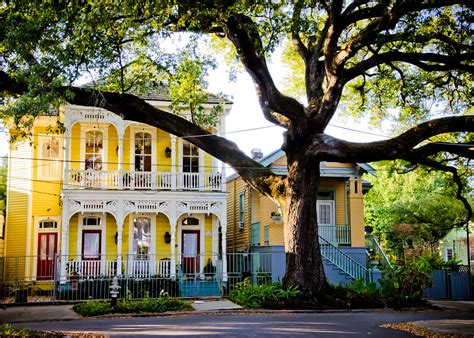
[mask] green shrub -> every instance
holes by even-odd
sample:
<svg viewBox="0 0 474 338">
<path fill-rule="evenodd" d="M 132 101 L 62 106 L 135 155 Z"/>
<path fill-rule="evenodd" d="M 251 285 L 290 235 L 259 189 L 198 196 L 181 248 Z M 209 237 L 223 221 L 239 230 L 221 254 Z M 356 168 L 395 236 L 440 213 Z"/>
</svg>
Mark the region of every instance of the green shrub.
<svg viewBox="0 0 474 338">
<path fill-rule="evenodd" d="M 117 306 L 115 307 L 111 307 L 110 302 L 100 301 L 90 301 L 74 305 L 73 308 L 76 312 L 83 316 L 94 316 L 115 313 L 132 313 L 151 312 L 158 313 L 156 312 L 176 311 L 191 310 L 193 309 L 190 303 L 179 299 L 164 297 L 155 299 L 148 298 L 141 300 L 128 300 L 118 301 Z"/>
<path fill-rule="evenodd" d="M 113 313 L 114 310 L 109 302 L 99 301 L 86 301 L 86 302 L 75 304 L 72 309 L 79 314 L 86 317 L 93 316 L 102 315 L 106 314 Z"/>
<path fill-rule="evenodd" d="M 266 303 L 275 303 L 288 301 L 295 298 L 299 293 L 298 287 L 289 286 L 285 288 L 282 282 L 277 282 L 254 286 L 252 285 L 250 276 L 242 282 L 236 284 L 234 288 L 230 293 L 230 299 L 241 306 L 248 308 L 261 308 Z"/>
</svg>

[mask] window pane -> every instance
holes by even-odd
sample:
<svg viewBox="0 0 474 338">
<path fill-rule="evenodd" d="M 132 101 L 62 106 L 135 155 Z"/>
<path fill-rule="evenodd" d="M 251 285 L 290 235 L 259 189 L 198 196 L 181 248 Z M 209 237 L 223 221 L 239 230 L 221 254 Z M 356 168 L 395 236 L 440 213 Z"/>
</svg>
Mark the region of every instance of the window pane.
<svg viewBox="0 0 474 338">
<path fill-rule="evenodd" d="M 102 169 L 102 159 L 103 137 L 102 132 L 98 131 L 88 131 L 86 134 L 86 138 L 85 161 L 85 169 L 100 170 Z"/>
<path fill-rule="evenodd" d="M 133 241 L 133 253 L 137 255 L 137 258 L 142 259 L 148 259 L 148 253 L 150 252 L 151 238 L 151 219 L 144 217 L 139 217 L 134 220 Z"/>
<path fill-rule="evenodd" d="M 100 248 L 99 237 L 100 239 L 99 233 L 84 233 L 83 254 L 84 258 L 87 259 L 99 258 L 99 246 Z"/>
<path fill-rule="evenodd" d="M 186 257 L 195 257 L 197 254 L 197 234 L 195 233 L 187 233 L 183 234 L 183 256 Z"/>
</svg>

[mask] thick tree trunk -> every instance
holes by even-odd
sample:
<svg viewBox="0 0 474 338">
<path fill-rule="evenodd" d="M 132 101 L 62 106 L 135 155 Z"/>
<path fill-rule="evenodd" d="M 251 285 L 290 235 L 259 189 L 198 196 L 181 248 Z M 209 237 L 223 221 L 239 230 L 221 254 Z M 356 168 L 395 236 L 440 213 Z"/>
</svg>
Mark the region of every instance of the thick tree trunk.
<svg viewBox="0 0 474 338">
<path fill-rule="evenodd" d="M 298 286 L 302 296 L 313 301 L 322 301 L 328 286 L 323 267 L 318 237 L 316 205 L 320 173 L 319 162 L 308 158 L 304 155 L 304 151 L 288 156 L 288 174 L 286 191 L 287 195 L 284 219 L 285 225 L 286 274 L 284 278 L 284 284 Z"/>
</svg>

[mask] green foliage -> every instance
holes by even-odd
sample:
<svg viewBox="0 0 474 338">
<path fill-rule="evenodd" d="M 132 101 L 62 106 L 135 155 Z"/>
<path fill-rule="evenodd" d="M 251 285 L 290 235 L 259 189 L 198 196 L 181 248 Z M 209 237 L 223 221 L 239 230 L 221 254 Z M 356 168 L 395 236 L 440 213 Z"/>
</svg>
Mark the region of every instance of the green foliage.
<svg viewBox="0 0 474 338">
<path fill-rule="evenodd" d="M 439 255 L 433 254 L 419 256 L 417 259 L 412 260 L 401 266 L 396 265 L 391 272 L 378 281 L 379 287 L 374 283 L 368 283 L 366 286 L 361 280 L 357 280 L 347 287 L 335 287 L 337 296 L 345 301 L 347 306 L 351 308 L 365 308 L 386 307 L 395 308 L 419 306 L 427 305 L 423 298 L 424 289 L 430 286 L 432 271 L 447 268 L 456 269 L 460 263 L 455 261 L 444 262 Z"/>
<path fill-rule="evenodd" d="M 2 159 L 1 161 L 0 159 L 0 215 L 4 213 L 6 208 L 6 197 L 7 177 L 7 163 L 6 159 Z"/>
<path fill-rule="evenodd" d="M 456 199 L 456 188 L 451 177 L 447 173 L 431 171 L 421 168 L 400 174 L 396 171 L 402 164 L 395 165 L 390 162 L 382 162 L 375 165 L 378 177 L 366 176 L 373 186 L 365 197 L 365 224 L 373 227 L 376 235 L 382 242 L 385 250 L 395 259 L 402 261 L 412 255 L 418 256 L 425 251 L 435 250 L 438 243 L 451 229 L 465 217 L 466 212 L 461 202 Z"/>
<path fill-rule="evenodd" d="M 238 304 L 247 308 L 260 308 L 268 302 L 275 302 L 273 303 L 288 301 L 294 299 L 299 293 L 298 288 L 293 286 L 284 287 L 283 283 L 281 281 L 260 285 L 254 286 L 253 287 L 250 276 L 243 281 L 236 284 L 230 295 L 230 299 Z"/>
<path fill-rule="evenodd" d="M 118 302 L 116 307 L 112 307 L 108 301 L 91 301 L 75 304 L 72 309 L 83 316 L 95 316 L 113 313 L 134 313 L 151 312 L 153 313 L 171 311 L 189 311 L 193 310 L 190 303 L 176 298 L 171 298 L 164 296 L 163 297 L 154 299 L 150 298 L 146 298 L 142 300 L 122 300 Z"/>
<path fill-rule="evenodd" d="M 208 93 L 203 89 L 208 86 L 204 78 L 207 73 L 209 68 L 215 68 L 215 63 L 209 57 L 205 57 L 199 54 L 197 50 L 197 43 L 193 40 L 178 56 L 178 63 L 174 72 L 169 78 L 169 91 L 171 99 L 171 109 L 174 113 L 179 114 L 185 112 L 189 112 L 192 122 L 204 128 L 215 127 L 223 110 L 223 104 L 215 104 L 208 113 L 203 105 L 208 101 Z"/>
</svg>

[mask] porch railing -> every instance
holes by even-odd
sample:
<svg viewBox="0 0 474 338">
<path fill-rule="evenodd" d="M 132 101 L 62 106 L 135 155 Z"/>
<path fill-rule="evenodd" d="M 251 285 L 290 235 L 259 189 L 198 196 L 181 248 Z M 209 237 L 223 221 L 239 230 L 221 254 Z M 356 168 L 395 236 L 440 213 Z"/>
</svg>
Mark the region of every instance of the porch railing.
<svg viewBox="0 0 474 338">
<path fill-rule="evenodd" d="M 331 243 L 320 236 L 319 241 L 320 241 L 321 253 L 322 257 L 327 259 L 330 262 L 349 275 L 352 279 L 360 279 L 367 283 L 372 281 L 372 275 L 370 271 L 365 267 L 356 261 L 351 257 L 339 249 Z"/>
<path fill-rule="evenodd" d="M 349 225 L 318 225 L 318 231 L 320 236 L 329 242 L 334 245 L 351 245 L 351 229 Z"/>
<path fill-rule="evenodd" d="M 223 177 L 221 173 L 183 173 L 161 172 L 120 171 L 100 170 L 69 170 L 66 184 L 73 189 L 114 189 L 137 190 L 171 190 L 175 189 L 182 190 L 211 191 L 222 191 L 224 188 L 223 181 Z"/>
</svg>

